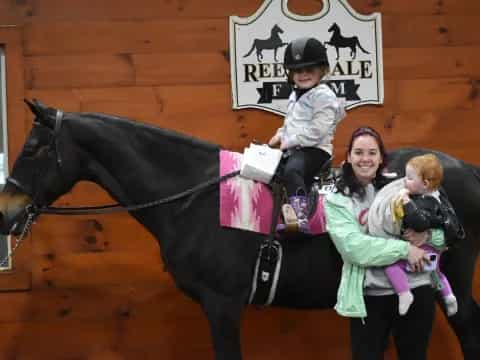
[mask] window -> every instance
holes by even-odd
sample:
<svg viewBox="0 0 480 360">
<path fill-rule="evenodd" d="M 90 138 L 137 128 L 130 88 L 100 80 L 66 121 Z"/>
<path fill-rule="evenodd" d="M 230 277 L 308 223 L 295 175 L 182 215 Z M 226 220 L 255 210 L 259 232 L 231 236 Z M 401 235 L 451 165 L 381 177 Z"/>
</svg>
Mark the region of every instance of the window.
<svg viewBox="0 0 480 360">
<path fill-rule="evenodd" d="M 6 178 L 8 174 L 8 160 L 7 121 L 6 103 L 5 60 L 5 52 L 3 46 L 0 50 L 0 186 L 3 187 Z M 10 238 L 0 234 L 0 271 L 11 270 L 12 266 L 11 260 L 8 255 L 10 251 Z"/>
<path fill-rule="evenodd" d="M 22 31 L 21 27 L 5 25 L 0 27 L 0 108 L 0 180 L 4 181 L 7 174 L 9 161 L 21 151 L 25 137 L 26 131 L 24 95 L 24 76 Z M 29 236 L 23 242 L 7 265 L 0 273 L 0 291 L 15 291 L 31 289 L 32 276 L 31 271 L 31 247 Z M 7 252 L 12 240 L 0 236 L 0 257 L 4 257 Z"/>
</svg>

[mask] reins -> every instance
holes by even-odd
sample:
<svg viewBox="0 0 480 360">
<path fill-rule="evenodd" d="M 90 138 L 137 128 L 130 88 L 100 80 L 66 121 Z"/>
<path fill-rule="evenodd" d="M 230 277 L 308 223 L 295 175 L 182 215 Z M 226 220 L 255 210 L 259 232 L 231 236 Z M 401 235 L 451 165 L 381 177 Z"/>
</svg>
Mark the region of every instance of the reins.
<svg viewBox="0 0 480 360">
<path fill-rule="evenodd" d="M 35 217 L 41 214 L 66 215 L 83 215 L 108 214 L 122 212 L 132 212 L 173 202 L 201 191 L 211 186 L 241 174 L 239 170 L 222 176 L 215 177 L 196 185 L 191 188 L 176 194 L 172 195 L 156 200 L 140 204 L 124 206 L 118 203 L 106 205 L 85 207 L 56 207 L 44 206 L 40 207 L 35 204 L 35 196 L 31 194 L 34 204 L 29 206 L 26 210 L 27 214 L 33 214 Z M 63 111 L 57 110 L 55 116 L 55 122 L 53 132 L 53 139 L 51 144 L 54 148 L 57 158 L 58 169 L 62 169 L 62 159 L 58 150 L 58 141 L 57 137 L 60 131 L 64 115 Z M 9 175 L 6 180 L 27 193 L 29 192 L 22 183 Z"/>
<path fill-rule="evenodd" d="M 106 214 L 136 211 L 169 203 L 194 194 L 214 185 L 240 174 L 239 170 L 225 175 L 213 178 L 199 184 L 191 188 L 176 194 L 168 196 L 164 198 L 141 204 L 125 206 L 119 204 L 115 204 L 87 207 L 47 207 L 37 208 L 35 211 L 39 214 L 69 215 Z"/>
<path fill-rule="evenodd" d="M 26 220 L 20 235 L 15 240 L 15 244 L 11 251 L 2 259 L 0 259 L 0 266 L 3 266 L 9 258 L 11 258 L 23 241 L 38 215 L 42 214 L 63 215 L 85 215 L 108 214 L 123 212 L 131 212 L 153 207 L 170 203 L 195 194 L 226 180 L 238 176 L 241 170 L 237 170 L 222 176 L 218 176 L 210 179 L 181 192 L 156 200 L 140 204 L 129 205 L 125 206 L 118 203 L 98 206 L 80 207 L 62 207 L 40 206 L 35 205 L 35 201 L 31 204 L 27 205 L 25 209 L 26 216 Z M 58 140 L 57 136 L 60 130 L 64 114 L 61 110 L 57 110 L 55 117 L 55 122 L 53 132 L 53 139 L 50 145 L 55 151 L 57 158 L 57 165 L 61 170 L 62 164 L 62 159 L 58 150 Z M 26 193 L 29 193 L 28 189 L 19 181 L 9 175 L 6 180 Z M 35 194 L 33 194 L 31 199 L 35 200 Z"/>
<path fill-rule="evenodd" d="M 0 266 L 4 266 L 8 259 L 12 257 L 25 238 L 36 217 L 41 214 L 66 215 L 79 215 L 108 214 L 122 212 L 136 211 L 173 202 L 180 199 L 194 194 L 214 185 L 240 174 L 240 169 L 228 174 L 210 179 L 182 192 L 153 201 L 141 204 L 127 206 L 123 206 L 119 204 L 114 204 L 90 207 L 49 207 L 37 208 L 33 205 L 29 205 L 26 209 L 27 219 L 20 236 L 15 238 L 15 244 L 11 251 L 2 259 L 0 259 Z"/>
</svg>

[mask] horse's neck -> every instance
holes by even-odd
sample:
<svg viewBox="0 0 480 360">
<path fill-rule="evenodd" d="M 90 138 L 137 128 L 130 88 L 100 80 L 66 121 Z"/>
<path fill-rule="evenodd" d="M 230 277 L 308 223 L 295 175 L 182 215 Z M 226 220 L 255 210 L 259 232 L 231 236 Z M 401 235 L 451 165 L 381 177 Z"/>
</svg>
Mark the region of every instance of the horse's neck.
<svg viewBox="0 0 480 360">
<path fill-rule="evenodd" d="M 189 138 L 160 129 L 137 123 L 120 120 L 88 118 L 81 121 L 78 126 L 82 126 L 82 131 L 78 131 L 77 140 L 90 156 L 89 177 L 107 190 L 118 201 L 131 203 L 166 196 L 192 186 L 210 176 L 214 176 L 215 167 L 218 163 L 214 146 L 208 146 Z"/>
</svg>

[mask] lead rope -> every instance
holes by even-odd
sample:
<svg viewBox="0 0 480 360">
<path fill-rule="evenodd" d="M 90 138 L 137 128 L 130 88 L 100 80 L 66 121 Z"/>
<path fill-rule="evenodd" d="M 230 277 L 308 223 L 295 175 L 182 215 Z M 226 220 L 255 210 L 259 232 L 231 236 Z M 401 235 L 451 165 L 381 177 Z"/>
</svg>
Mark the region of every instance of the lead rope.
<svg viewBox="0 0 480 360">
<path fill-rule="evenodd" d="M 30 228 L 34 221 L 35 215 L 33 212 L 29 212 L 27 218 L 26 222 L 21 233 L 19 237 L 15 237 L 15 244 L 11 251 L 2 259 L 0 263 L 0 267 L 3 267 L 10 258 L 12 258 L 18 248 L 21 244 L 25 238 Z"/>
</svg>

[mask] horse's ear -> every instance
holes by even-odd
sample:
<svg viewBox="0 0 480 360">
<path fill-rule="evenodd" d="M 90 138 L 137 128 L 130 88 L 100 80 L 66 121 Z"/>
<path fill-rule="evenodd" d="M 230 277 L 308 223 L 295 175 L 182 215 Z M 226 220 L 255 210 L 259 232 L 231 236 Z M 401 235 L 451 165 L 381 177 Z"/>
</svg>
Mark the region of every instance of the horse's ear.
<svg viewBox="0 0 480 360">
<path fill-rule="evenodd" d="M 36 105 L 36 101 L 34 98 L 33 102 L 31 102 L 27 99 L 24 99 L 24 101 L 28 106 L 30 110 L 36 117 L 40 117 L 41 115 L 41 109 Z"/>
<path fill-rule="evenodd" d="M 35 121 L 43 124 L 49 127 L 53 127 L 55 123 L 55 116 L 51 114 L 54 109 L 50 109 L 44 104 L 35 98 L 31 102 L 24 98 L 25 103 L 27 104 L 34 115 L 36 116 Z"/>
<path fill-rule="evenodd" d="M 39 100 L 37 99 L 33 99 L 33 101 L 36 106 L 36 107 L 40 109 L 42 113 L 46 111 L 48 107 L 43 103 Z"/>
</svg>

